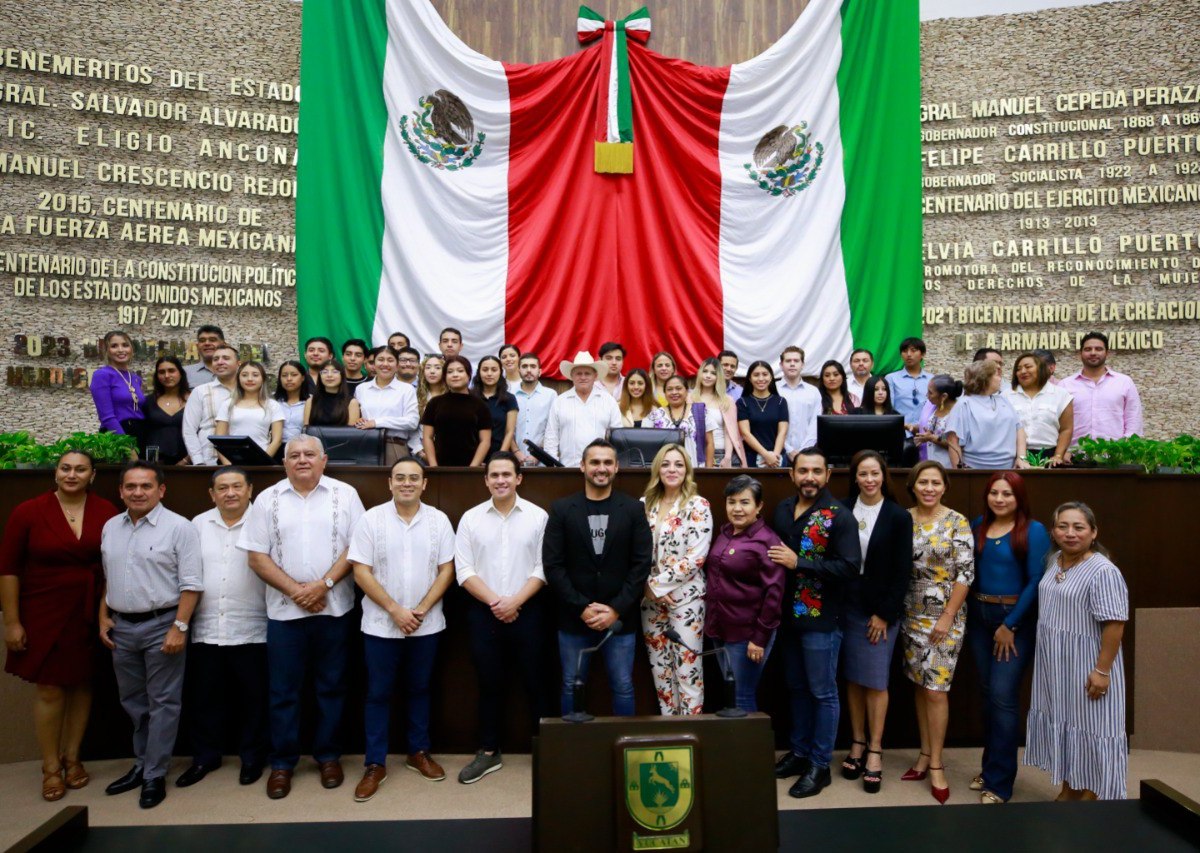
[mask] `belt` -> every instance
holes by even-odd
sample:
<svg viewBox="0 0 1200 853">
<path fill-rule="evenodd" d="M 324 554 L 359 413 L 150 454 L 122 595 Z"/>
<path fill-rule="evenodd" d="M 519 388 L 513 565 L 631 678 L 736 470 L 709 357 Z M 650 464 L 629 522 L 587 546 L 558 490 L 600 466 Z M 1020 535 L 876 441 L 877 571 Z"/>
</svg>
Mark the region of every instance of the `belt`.
<svg viewBox="0 0 1200 853">
<path fill-rule="evenodd" d="M 972 592 L 972 596 L 977 600 L 983 603 L 1009 605 L 1015 605 L 1019 599 L 1019 595 L 992 595 L 976 592 Z"/>
<path fill-rule="evenodd" d="M 110 614 L 132 623 L 142 623 L 177 610 L 177 606 L 164 608 L 138 613 L 126 613 L 110 611 Z"/>
</svg>

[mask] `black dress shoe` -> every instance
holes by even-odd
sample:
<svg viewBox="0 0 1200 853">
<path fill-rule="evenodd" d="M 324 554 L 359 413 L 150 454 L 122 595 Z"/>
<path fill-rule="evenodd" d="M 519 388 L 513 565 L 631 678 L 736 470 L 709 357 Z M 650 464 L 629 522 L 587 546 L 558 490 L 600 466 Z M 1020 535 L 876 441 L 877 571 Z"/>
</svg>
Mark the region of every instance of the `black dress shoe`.
<svg viewBox="0 0 1200 853">
<path fill-rule="evenodd" d="M 248 785 L 253 784 L 261 778 L 264 769 L 262 765 L 255 765 L 243 764 L 239 774 L 239 784 L 244 785 Z"/>
<path fill-rule="evenodd" d="M 124 793 L 140 787 L 143 783 L 143 773 L 141 768 L 134 766 L 131 770 L 121 777 L 108 785 L 105 789 L 105 793 L 109 795 L 114 795 Z"/>
<path fill-rule="evenodd" d="M 794 752 L 789 751 L 777 761 L 774 771 L 776 778 L 782 779 L 804 774 L 812 767 L 809 759 L 798 756 Z"/>
<path fill-rule="evenodd" d="M 166 793 L 165 777 L 158 778 L 144 781 L 142 785 L 139 801 L 139 806 L 144 809 L 152 808 L 158 805 L 165 799 Z"/>
<path fill-rule="evenodd" d="M 804 798 L 817 795 L 824 788 L 831 784 L 831 776 L 830 769 L 812 766 L 792 785 L 788 792 L 791 797 Z"/>
<path fill-rule="evenodd" d="M 177 779 L 175 783 L 177 787 L 188 787 L 197 783 L 203 780 L 207 774 L 219 768 L 221 763 L 211 765 L 193 764 L 186 769 Z"/>
</svg>

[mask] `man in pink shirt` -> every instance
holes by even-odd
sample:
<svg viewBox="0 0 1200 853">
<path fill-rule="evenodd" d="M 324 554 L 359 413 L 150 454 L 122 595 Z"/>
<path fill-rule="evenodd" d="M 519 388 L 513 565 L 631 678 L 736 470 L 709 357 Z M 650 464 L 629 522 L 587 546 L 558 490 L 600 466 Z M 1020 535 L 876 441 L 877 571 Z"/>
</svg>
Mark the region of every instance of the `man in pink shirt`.
<svg viewBox="0 0 1200 853">
<path fill-rule="evenodd" d="M 1083 368 L 1077 373 L 1063 380 L 1061 386 L 1070 392 L 1074 399 L 1074 431 L 1072 443 L 1076 444 L 1080 438 L 1086 436 L 1109 439 L 1125 437 L 1143 433 L 1143 412 L 1138 392 L 1131 378 L 1107 367 L 1108 338 L 1100 332 L 1089 332 L 1082 339 L 1080 355 Z"/>
</svg>

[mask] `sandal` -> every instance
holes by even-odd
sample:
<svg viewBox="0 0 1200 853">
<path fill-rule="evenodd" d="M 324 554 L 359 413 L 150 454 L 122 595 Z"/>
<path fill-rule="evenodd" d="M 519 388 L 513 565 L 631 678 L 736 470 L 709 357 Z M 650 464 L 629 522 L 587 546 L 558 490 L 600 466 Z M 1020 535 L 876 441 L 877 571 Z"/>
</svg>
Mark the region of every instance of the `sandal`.
<svg viewBox="0 0 1200 853">
<path fill-rule="evenodd" d="M 866 768 L 864 759 L 864 768 L 862 777 L 864 792 L 871 794 L 878 793 L 881 789 L 883 770 L 871 770 Z M 882 752 L 874 750 L 867 749 L 866 753 L 878 755 L 882 763 Z"/>
<path fill-rule="evenodd" d="M 981 774 L 974 777 L 969 784 L 969 789 L 973 791 L 982 791 L 984 788 L 984 782 Z"/>
<path fill-rule="evenodd" d="M 928 767 L 922 771 L 917 771 L 914 765 L 900 777 L 902 781 L 922 781 L 927 777 L 928 771 Z M 928 753 L 920 752 L 919 756 L 930 757 Z"/>
<path fill-rule="evenodd" d="M 1006 801 L 1001 798 L 997 795 L 990 791 L 982 790 L 980 797 L 980 804 L 1004 804 Z"/>
<path fill-rule="evenodd" d="M 48 771 L 43 768 L 42 798 L 46 801 L 53 802 L 60 800 L 64 797 L 66 789 L 63 781 L 62 768 L 52 771 Z"/>
<path fill-rule="evenodd" d="M 81 762 L 77 760 L 73 761 L 64 757 L 62 761 L 65 773 L 64 774 L 65 783 L 66 787 L 75 790 L 85 787 L 90 782 L 90 777 L 86 770 Z"/>
<path fill-rule="evenodd" d="M 841 775 L 848 780 L 854 780 L 859 778 L 863 772 L 864 762 L 864 755 L 857 758 L 848 755 L 843 761 L 841 767 Z M 852 740 L 852 745 L 860 744 L 866 747 L 866 743 L 862 741 Z"/>
</svg>

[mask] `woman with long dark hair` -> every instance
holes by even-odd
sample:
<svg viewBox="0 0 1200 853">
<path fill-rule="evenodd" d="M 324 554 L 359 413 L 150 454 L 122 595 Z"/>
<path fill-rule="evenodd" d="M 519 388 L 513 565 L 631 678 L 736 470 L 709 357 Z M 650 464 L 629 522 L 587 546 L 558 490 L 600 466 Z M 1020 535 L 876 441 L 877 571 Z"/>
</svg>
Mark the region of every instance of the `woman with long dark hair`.
<svg viewBox="0 0 1200 853">
<path fill-rule="evenodd" d="M 283 445 L 303 431 L 306 403 L 310 396 L 310 392 L 306 378 L 306 369 L 302 363 L 297 360 L 288 360 L 281 364 L 277 373 L 277 384 L 274 393 L 274 398 L 284 410 L 285 418 L 283 430 Z"/>
<path fill-rule="evenodd" d="M 355 424 L 361 418 L 360 407 L 346 378 L 344 368 L 337 360 L 330 360 L 319 370 L 318 381 L 305 407 L 305 425 L 322 426 L 347 426 Z"/>
<path fill-rule="evenodd" d="M 778 394 L 773 369 L 766 361 L 759 360 L 752 363 L 747 372 L 749 391 L 739 398 L 736 405 L 740 430 L 746 450 L 746 464 L 750 467 L 782 467 L 786 460 L 783 450 L 789 425 L 788 403 Z"/>
<path fill-rule="evenodd" d="M 486 403 L 468 392 L 472 364 L 463 356 L 452 356 L 445 359 L 444 375 L 447 392 L 430 400 L 421 417 L 422 443 L 429 467 L 446 466 L 462 466 L 483 467 L 491 445 L 492 415 Z"/>
<path fill-rule="evenodd" d="M 879 415 L 893 415 L 898 413 L 893 404 L 891 387 L 884 375 L 872 375 L 864 385 L 862 403 L 855 412 L 856 414 Z"/>
<path fill-rule="evenodd" d="M 1073 397 L 1066 389 L 1050 382 L 1049 368 L 1039 356 L 1031 352 L 1020 354 L 1014 363 L 1010 389 L 1004 392 L 1005 397 L 1017 413 L 1026 435 L 1028 451 L 1032 451 L 1050 467 L 1056 467 L 1065 461 L 1074 432 Z"/>
<path fill-rule="evenodd" d="M 190 391 L 187 375 L 179 359 L 174 356 L 163 356 L 156 361 L 153 381 L 154 393 L 144 401 L 142 408 L 144 418 L 139 443 L 143 457 L 148 458 L 148 448 L 157 448 L 157 461 L 164 465 L 188 464 L 190 460 L 183 439 L 182 431 L 184 407 Z"/>
<path fill-rule="evenodd" d="M 838 360 L 827 360 L 822 367 L 820 376 L 821 380 L 818 388 L 821 399 L 821 413 L 827 415 L 838 415 L 849 414 L 854 411 L 847 388 L 846 375 L 844 369 Z"/>
<path fill-rule="evenodd" d="M 640 427 L 655 407 L 649 374 L 641 368 L 635 368 L 628 373 L 623 384 L 619 406 L 622 416 L 622 424 L 626 427 Z"/>
<path fill-rule="evenodd" d="M 693 467 L 712 467 L 713 459 L 712 432 L 708 429 L 708 419 L 704 403 L 689 403 L 686 381 L 678 375 L 669 378 L 662 387 L 667 400 L 666 405 L 652 410 L 646 421 L 646 426 L 657 429 L 678 429 L 682 436 L 682 443 Z"/>
<path fill-rule="evenodd" d="M 516 398 L 509 392 L 501 358 L 494 356 L 485 356 L 478 362 L 476 374 L 471 384 L 471 393 L 487 404 L 491 417 L 491 438 L 488 456 L 501 450 L 512 451 L 515 446 L 515 434 L 518 415 L 518 404 Z M 509 352 L 516 348 L 509 345 Z"/>
</svg>

